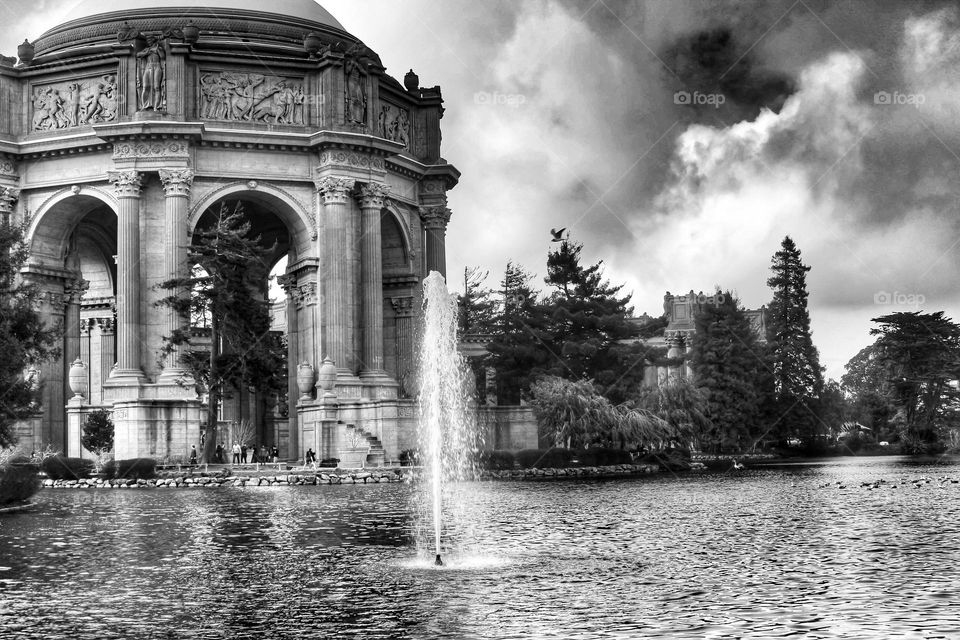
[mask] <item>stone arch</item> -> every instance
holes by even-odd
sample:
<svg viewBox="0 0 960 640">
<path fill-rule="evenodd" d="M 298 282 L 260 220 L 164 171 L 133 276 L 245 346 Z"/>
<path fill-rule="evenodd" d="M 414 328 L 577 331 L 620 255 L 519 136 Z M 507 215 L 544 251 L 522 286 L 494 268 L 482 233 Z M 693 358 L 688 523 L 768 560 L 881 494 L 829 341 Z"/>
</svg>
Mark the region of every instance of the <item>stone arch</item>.
<svg viewBox="0 0 960 640">
<path fill-rule="evenodd" d="M 90 212 L 105 206 L 116 216 L 118 209 L 118 201 L 113 195 L 97 187 L 87 186 L 79 187 L 75 186 L 58 190 L 38 207 L 29 226 L 27 236 L 31 256 L 46 257 L 61 261 L 67 257 L 71 237 L 79 222 Z"/>
<path fill-rule="evenodd" d="M 413 246 L 411 240 L 411 234 L 405 217 L 396 204 L 396 203 L 386 199 L 383 210 L 389 214 L 389 218 L 399 232 L 400 239 L 403 245 L 403 251 L 405 263 L 405 267 L 409 269 L 412 265 L 414 257 Z"/>
<path fill-rule="evenodd" d="M 291 249 L 296 257 L 301 254 L 300 248 L 307 246 L 305 239 L 315 239 L 317 234 L 316 225 L 312 216 L 301 203 L 285 190 L 268 183 L 258 183 L 254 188 L 247 182 L 236 181 L 216 188 L 193 203 L 188 217 L 188 233 L 192 234 L 204 213 L 217 202 L 233 197 L 240 197 L 258 202 L 274 209 L 279 219 L 286 225 L 291 237 Z"/>
</svg>

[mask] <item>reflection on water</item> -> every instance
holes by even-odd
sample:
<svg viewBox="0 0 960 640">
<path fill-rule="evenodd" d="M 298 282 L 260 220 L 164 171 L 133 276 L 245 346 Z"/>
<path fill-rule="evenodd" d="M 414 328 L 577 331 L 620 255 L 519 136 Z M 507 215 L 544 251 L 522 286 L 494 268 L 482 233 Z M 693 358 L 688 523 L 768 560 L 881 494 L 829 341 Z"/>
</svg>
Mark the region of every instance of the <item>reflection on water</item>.
<svg viewBox="0 0 960 640">
<path fill-rule="evenodd" d="M 48 490 L 39 494 L 40 509 L 0 519 L 0 638 L 296 638 L 305 636 L 370 638 L 821 637 L 950 637 L 960 616 L 959 581 L 960 485 L 937 481 L 944 476 L 960 479 L 960 467 L 945 462 L 919 466 L 898 459 L 874 458 L 752 468 L 738 474 L 645 478 L 634 480 L 475 484 L 475 508 L 481 513 L 480 545 L 445 557 L 446 567 L 433 567 L 432 558 L 415 556 L 406 485 L 138 490 Z M 859 486 L 882 479 L 899 486 L 873 490 Z M 932 482 L 915 486 L 911 481 L 922 476 Z"/>
</svg>

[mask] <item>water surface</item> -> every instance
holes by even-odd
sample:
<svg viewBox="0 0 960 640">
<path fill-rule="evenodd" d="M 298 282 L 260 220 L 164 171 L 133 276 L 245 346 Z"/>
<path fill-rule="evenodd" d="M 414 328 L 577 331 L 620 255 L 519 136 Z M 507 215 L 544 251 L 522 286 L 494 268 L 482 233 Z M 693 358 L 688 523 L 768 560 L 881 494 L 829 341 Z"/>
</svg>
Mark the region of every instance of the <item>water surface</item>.
<svg viewBox="0 0 960 640">
<path fill-rule="evenodd" d="M 447 551 L 446 566 L 438 569 L 415 549 L 408 485 L 120 490 L 43 490 L 35 511 L 0 518 L 0 638 L 585 638 L 954 637 L 960 615 L 960 486 L 940 478 L 960 479 L 960 467 L 949 461 L 920 465 L 901 458 L 848 458 L 817 463 L 758 466 L 739 473 L 646 477 L 633 480 L 476 483 L 470 486 L 473 545 Z M 878 490 L 859 485 L 886 479 Z"/>
</svg>

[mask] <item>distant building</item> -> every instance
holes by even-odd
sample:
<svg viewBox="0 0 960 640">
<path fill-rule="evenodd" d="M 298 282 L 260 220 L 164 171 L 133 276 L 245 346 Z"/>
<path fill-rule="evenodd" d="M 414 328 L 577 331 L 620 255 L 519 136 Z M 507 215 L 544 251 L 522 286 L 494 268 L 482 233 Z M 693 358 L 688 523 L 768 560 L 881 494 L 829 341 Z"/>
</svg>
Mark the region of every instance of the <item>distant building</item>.
<svg viewBox="0 0 960 640">
<path fill-rule="evenodd" d="M 667 349 L 666 358 L 671 362 L 667 364 L 659 364 L 649 361 L 645 363 L 644 386 L 657 386 L 663 381 L 673 378 L 693 378 L 691 357 L 692 343 L 696 330 L 695 317 L 705 306 L 718 304 L 721 300 L 717 297 L 722 294 L 709 295 L 691 290 L 687 294 L 675 295 L 667 291 L 664 296 L 663 309 L 667 324 L 662 335 L 648 338 L 642 340 L 645 345 Z M 766 306 L 757 309 L 747 310 L 745 312 L 760 342 L 766 342 Z M 643 316 L 632 320 L 642 327 L 656 320 L 645 313 Z"/>
</svg>

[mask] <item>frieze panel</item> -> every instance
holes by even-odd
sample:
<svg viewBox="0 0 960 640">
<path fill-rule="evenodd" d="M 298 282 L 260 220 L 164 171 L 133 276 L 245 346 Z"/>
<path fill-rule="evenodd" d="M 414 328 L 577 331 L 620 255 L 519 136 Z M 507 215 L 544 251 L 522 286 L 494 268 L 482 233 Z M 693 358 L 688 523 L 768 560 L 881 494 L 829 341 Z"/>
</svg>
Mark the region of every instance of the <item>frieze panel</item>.
<svg viewBox="0 0 960 640">
<path fill-rule="evenodd" d="M 341 166 L 346 166 L 364 169 L 371 169 L 381 171 L 385 171 L 385 163 L 383 158 L 366 154 L 340 150 L 323 151 L 319 156 L 319 163 L 320 167 L 324 167 L 332 165 Z"/>
<path fill-rule="evenodd" d="M 305 100 L 303 80 L 255 73 L 222 71 L 218 72 L 202 72 L 200 76 L 199 111 L 200 119 L 259 122 L 274 124 L 304 125 L 304 108 Z"/>
<path fill-rule="evenodd" d="M 409 110 L 385 102 L 381 102 L 378 120 L 378 130 L 380 137 L 402 144 L 405 150 L 410 150 L 410 127 Z"/>
<path fill-rule="evenodd" d="M 116 121 L 118 116 L 118 98 L 116 77 L 110 74 L 100 76 L 60 82 L 33 87 L 32 105 L 33 109 L 32 130 L 37 131 L 64 129 L 95 123 Z"/>
<path fill-rule="evenodd" d="M 190 148 L 187 142 L 172 140 L 166 141 L 144 142 L 121 142 L 115 144 L 113 156 L 114 160 L 129 159 L 158 158 L 188 158 Z"/>
</svg>

